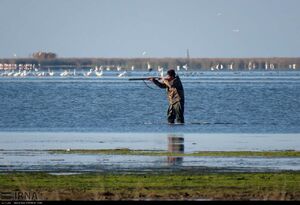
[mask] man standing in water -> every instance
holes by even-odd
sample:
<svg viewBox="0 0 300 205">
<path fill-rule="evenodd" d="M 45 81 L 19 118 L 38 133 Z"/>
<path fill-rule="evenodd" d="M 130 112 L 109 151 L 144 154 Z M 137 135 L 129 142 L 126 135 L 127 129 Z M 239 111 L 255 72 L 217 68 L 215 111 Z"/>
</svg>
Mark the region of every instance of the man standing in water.
<svg viewBox="0 0 300 205">
<path fill-rule="evenodd" d="M 173 69 L 169 69 L 167 72 L 167 77 L 162 79 L 162 81 L 160 81 L 155 78 L 149 78 L 149 80 L 153 82 L 156 85 L 161 88 L 166 88 L 169 104 L 167 115 L 168 121 L 171 125 L 174 123 L 176 118 L 176 123 L 184 124 L 184 90 L 180 79 Z"/>
</svg>

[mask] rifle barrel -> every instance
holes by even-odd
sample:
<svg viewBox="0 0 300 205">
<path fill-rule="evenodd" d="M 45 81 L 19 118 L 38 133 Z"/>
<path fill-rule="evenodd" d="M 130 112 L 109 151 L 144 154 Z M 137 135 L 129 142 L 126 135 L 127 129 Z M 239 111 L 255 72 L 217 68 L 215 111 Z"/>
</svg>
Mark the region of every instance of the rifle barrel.
<svg viewBox="0 0 300 205">
<path fill-rule="evenodd" d="M 129 78 L 130 81 L 134 81 L 143 80 L 148 80 L 148 78 Z"/>
<path fill-rule="evenodd" d="M 129 78 L 130 81 L 135 81 L 144 80 L 148 80 L 150 78 L 155 78 L 160 79 L 160 77 L 149 77 L 145 78 Z"/>
</svg>

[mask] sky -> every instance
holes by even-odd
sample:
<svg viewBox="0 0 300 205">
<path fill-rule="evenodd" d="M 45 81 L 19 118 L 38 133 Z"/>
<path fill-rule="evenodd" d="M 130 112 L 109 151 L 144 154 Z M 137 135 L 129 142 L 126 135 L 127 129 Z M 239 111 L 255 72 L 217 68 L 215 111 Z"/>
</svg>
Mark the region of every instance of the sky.
<svg viewBox="0 0 300 205">
<path fill-rule="evenodd" d="M 294 0 L 0 0 L 0 58 L 28 57 L 34 52 L 40 51 L 57 53 L 58 57 L 123 57 L 128 58 L 139 57 L 186 57 L 187 48 L 191 57 L 209 58 L 221 57 L 300 57 L 300 0 Z"/>
</svg>

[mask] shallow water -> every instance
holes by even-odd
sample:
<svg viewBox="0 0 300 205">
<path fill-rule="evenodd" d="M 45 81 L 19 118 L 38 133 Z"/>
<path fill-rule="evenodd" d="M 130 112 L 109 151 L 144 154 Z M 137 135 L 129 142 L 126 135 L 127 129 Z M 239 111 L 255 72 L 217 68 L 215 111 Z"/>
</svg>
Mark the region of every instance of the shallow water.
<svg viewBox="0 0 300 205">
<path fill-rule="evenodd" d="M 157 73 L 134 72 L 131 76 L 123 78 L 116 78 L 117 73 L 111 72 L 108 76 L 101 78 L 67 77 L 69 78 L 55 77 L 0 78 L 0 131 L 63 131 L 70 132 L 74 131 L 85 132 L 148 132 L 221 133 L 300 133 L 300 128 L 300 72 L 289 72 L 186 72 L 180 73 L 185 91 L 186 102 L 185 107 L 186 124 L 182 126 L 171 126 L 166 123 L 166 112 L 168 104 L 165 91 L 148 83 L 152 90 L 141 81 L 137 82 L 128 81 L 128 77 L 137 77 L 153 75 Z"/>
<path fill-rule="evenodd" d="M 85 155 L 77 154 L 48 154 L 40 152 L 32 151 L 30 155 L 22 153 L 12 152 L 1 153 L 2 157 L 1 161 L 0 170 L 5 172 L 16 171 L 32 171 L 55 172 L 103 172 L 112 171 L 116 172 L 121 171 L 129 171 L 133 172 L 154 171 L 188 170 L 223 171 L 257 172 L 264 171 L 300 171 L 300 165 L 299 158 L 285 158 L 275 157 L 271 158 L 255 157 L 180 157 L 152 156 L 117 155 L 93 155 L 89 154 Z"/>
<path fill-rule="evenodd" d="M 284 150 L 299 150 L 300 144 L 300 134 L 264 134 L 252 133 L 254 134 L 234 133 L 219 134 L 217 133 L 110 133 L 104 133 L 68 132 L 0 132 L 0 150 L 38 150 L 61 149 L 111 149 L 126 148 L 134 150 L 168 150 L 168 138 L 171 136 L 183 137 L 184 139 L 185 153 L 190 153 L 198 151 L 261 151 Z"/>
<path fill-rule="evenodd" d="M 191 157 L 171 158 L 160 156 L 142 156 L 59 154 L 51 154 L 44 150 L 55 149 L 110 149 L 125 148 L 143 150 L 168 150 L 168 136 L 173 135 L 184 138 L 184 153 L 200 151 L 256 151 L 279 150 L 299 150 L 300 144 L 300 72 L 183 72 L 179 73 L 183 82 L 186 100 L 185 109 L 186 125 L 167 125 L 166 120 L 167 101 L 165 91 L 149 83 L 150 89 L 142 82 L 133 82 L 128 80 L 129 77 L 156 76 L 158 73 L 134 72 L 123 78 L 118 78 L 116 72 L 110 72 L 102 78 L 92 77 L 86 78 L 81 76 L 71 77 L 36 77 L 16 78 L 0 77 L 0 171 L 32 171 L 67 172 L 65 173 L 92 171 L 94 172 L 126 170 L 133 171 L 139 170 L 150 171 L 156 170 L 193 169 L 231 171 L 253 171 L 300 170 L 299 158 L 223 157 Z"/>
<path fill-rule="evenodd" d="M 109 149 L 128 148 L 134 150 L 154 150 L 169 151 L 170 137 L 178 137 L 183 138 L 184 153 L 190 153 L 198 151 L 259 151 L 282 150 L 299 150 L 300 145 L 299 134 L 203 134 L 205 133 L 197 134 L 193 133 L 183 134 L 149 133 L 95 133 L 41 132 L 42 133 L 32 132 L 24 133 L 2 132 L 0 140 L 0 170 L 5 172 L 14 171 L 36 171 L 59 172 L 95 172 L 118 171 L 128 171 L 132 172 L 139 171 L 171 170 L 234 171 L 278 171 L 287 170 L 300 171 L 300 161 L 298 157 L 269 157 L 265 158 L 261 157 L 193 157 L 189 156 L 179 157 L 153 156 L 82 154 L 51 154 L 46 150 L 53 149 L 60 149 L 64 150 L 71 149 Z"/>
</svg>

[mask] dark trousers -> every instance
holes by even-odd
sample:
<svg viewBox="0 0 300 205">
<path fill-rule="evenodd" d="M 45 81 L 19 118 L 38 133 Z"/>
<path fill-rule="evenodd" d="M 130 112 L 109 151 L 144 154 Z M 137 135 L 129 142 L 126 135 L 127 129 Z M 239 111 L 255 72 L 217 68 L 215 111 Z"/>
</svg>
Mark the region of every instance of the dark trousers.
<svg viewBox="0 0 300 205">
<path fill-rule="evenodd" d="M 169 106 L 168 111 L 167 113 L 168 121 L 169 123 L 173 123 L 175 122 L 175 118 L 177 123 L 184 123 L 184 102 L 181 101 L 174 104 L 170 105 Z"/>
</svg>

